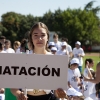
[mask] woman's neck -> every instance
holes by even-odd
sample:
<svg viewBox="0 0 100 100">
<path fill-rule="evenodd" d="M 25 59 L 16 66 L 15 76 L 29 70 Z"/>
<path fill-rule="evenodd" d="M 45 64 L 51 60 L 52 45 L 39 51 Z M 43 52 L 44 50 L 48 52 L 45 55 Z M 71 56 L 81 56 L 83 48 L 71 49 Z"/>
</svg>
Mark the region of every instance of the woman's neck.
<svg viewBox="0 0 100 100">
<path fill-rule="evenodd" d="M 47 50 L 38 48 L 34 48 L 33 53 L 38 54 L 46 54 L 47 52 Z"/>
</svg>

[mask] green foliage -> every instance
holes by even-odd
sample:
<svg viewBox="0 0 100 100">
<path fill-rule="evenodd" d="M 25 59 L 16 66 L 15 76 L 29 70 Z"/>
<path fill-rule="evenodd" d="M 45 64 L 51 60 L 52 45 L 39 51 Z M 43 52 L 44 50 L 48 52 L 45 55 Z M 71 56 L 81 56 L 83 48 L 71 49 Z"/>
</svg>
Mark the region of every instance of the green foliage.
<svg viewBox="0 0 100 100">
<path fill-rule="evenodd" d="M 30 30 L 30 28 L 33 24 L 34 20 L 34 17 L 31 15 L 27 15 L 27 16 L 19 14 L 13 12 L 9 12 L 7 13 L 3 15 L 2 14 L 2 18 L 1 22 L 3 26 L 2 30 L 1 28 L 2 34 L 3 35 L 4 35 L 13 42 L 16 40 L 20 40 L 19 41 L 23 38 L 24 38 L 26 32 Z"/>
</svg>

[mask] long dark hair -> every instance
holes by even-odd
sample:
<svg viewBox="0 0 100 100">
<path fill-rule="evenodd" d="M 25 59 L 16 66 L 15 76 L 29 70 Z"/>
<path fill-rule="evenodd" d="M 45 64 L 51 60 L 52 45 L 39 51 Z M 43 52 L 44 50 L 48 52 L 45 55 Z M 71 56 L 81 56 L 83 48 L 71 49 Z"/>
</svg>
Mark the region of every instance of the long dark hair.
<svg viewBox="0 0 100 100">
<path fill-rule="evenodd" d="M 29 37 L 29 41 L 33 51 L 34 47 L 34 45 L 32 41 L 32 32 L 35 30 L 33 29 L 40 28 L 44 28 L 46 31 L 48 39 L 49 41 L 49 31 L 47 27 L 44 23 L 40 22 L 37 22 L 37 23 L 33 25 L 30 31 Z M 47 45 L 46 43 L 46 47 L 45 47 L 48 52 L 49 50 Z M 48 44 L 48 41 L 47 42 Z"/>
<path fill-rule="evenodd" d="M 89 64 L 93 62 L 93 59 L 89 58 L 85 60 L 85 69 L 86 67 L 87 62 L 88 60 Z"/>
</svg>

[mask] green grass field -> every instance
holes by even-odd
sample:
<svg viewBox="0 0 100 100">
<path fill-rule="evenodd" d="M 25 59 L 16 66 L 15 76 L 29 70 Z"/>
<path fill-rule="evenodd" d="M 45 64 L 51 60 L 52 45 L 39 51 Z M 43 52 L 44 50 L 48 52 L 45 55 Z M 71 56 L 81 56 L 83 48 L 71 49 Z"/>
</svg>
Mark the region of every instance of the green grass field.
<svg viewBox="0 0 100 100">
<path fill-rule="evenodd" d="M 100 63 L 100 58 L 99 53 L 94 53 L 96 54 L 92 53 L 90 54 L 86 54 L 84 58 L 83 59 L 84 63 L 86 58 L 90 58 L 94 60 L 94 65 L 93 69 L 95 70 L 96 69 L 96 65 L 99 61 Z M 84 66 L 85 66 L 83 63 L 83 69 L 84 71 Z"/>
</svg>

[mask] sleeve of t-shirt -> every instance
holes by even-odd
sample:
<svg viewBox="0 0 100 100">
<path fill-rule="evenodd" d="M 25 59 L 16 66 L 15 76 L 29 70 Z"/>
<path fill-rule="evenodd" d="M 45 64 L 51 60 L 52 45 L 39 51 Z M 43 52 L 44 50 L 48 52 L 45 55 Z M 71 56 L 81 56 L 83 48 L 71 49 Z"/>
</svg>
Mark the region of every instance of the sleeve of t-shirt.
<svg viewBox="0 0 100 100">
<path fill-rule="evenodd" d="M 85 54 L 82 48 L 81 53 L 84 57 Z"/>
<path fill-rule="evenodd" d="M 72 48 L 69 44 L 68 46 L 68 51 L 71 52 L 72 52 Z"/>
<path fill-rule="evenodd" d="M 78 77 L 81 77 L 81 74 L 78 68 L 76 68 L 76 73 Z"/>
<path fill-rule="evenodd" d="M 88 77 L 88 71 L 85 67 L 83 74 L 85 77 Z"/>
</svg>

